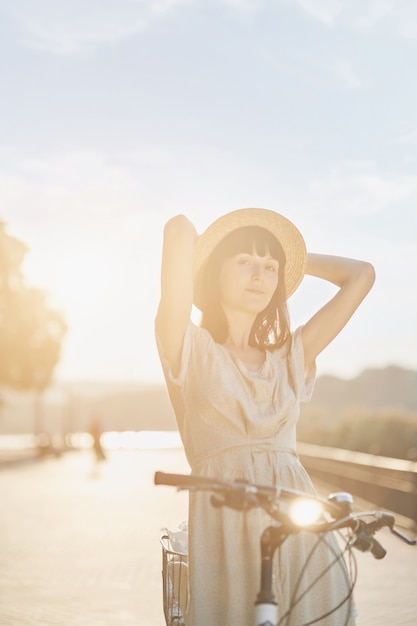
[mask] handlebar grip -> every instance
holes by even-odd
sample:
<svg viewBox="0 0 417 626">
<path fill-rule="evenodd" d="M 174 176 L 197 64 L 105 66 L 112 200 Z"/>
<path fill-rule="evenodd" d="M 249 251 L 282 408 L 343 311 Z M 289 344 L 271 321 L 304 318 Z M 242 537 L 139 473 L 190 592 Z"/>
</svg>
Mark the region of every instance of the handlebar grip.
<svg viewBox="0 0 417 626">
<path fill-rule="evenodd" d="M 380 559 L 384 558 L 386 554 L 386 550 L 375 538 L 371 538 L 371 542 L 370 551 L 374 558 L 379 560 Z"/>
<path fill-rule="evenodd" d="M 367 526 L 363 525 L 361 530 L 356 533 L 356 537 L 353 546 L 362 552 L 366 552 L 370 551 L 373 556 L 377 559 L 381 559 L 385 557 L 386 551 L 380 543 L 370 534 Z"/>
<path fill-rule="evenodd" d="M 186 484 L 191 477 L 187 475 L 176 474 L 166 473 L 160 471 L 156 471 L 154 475 L 154 485 L 160 485 L 177 486 Z"/>
<path fill-rule="evenodd" d="M 166 473 L 158 471 L 154 473 L 154 485 L 166 485 L 181 488 L 194 488 L 192 487 L 208 488 L 217 486 L 226 485 L 222 481 L 202 476 Z"/>
</svg>

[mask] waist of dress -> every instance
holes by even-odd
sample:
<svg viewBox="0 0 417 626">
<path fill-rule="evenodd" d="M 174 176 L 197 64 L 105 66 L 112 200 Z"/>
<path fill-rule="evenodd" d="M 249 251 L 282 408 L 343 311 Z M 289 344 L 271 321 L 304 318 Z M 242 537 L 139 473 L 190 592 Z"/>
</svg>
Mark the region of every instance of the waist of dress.
<svg viewBox="0 0 417 626">
<path fill-rule="evenodd" d="M 193 459 L 193 465 L 200 462 L 236 451 L 240 449 L 245 449 L 252 453 L 269 453 L 269 452 L 285 454 L 289 454 L 298 459 L 298 455 L 295 449 L 271 444 L 271 441 L 256 440 L 258 441 L 245 442 L 241 442 L 220 448 L 215 449 L 198 454 L 195 455 Z"/>
</svg>

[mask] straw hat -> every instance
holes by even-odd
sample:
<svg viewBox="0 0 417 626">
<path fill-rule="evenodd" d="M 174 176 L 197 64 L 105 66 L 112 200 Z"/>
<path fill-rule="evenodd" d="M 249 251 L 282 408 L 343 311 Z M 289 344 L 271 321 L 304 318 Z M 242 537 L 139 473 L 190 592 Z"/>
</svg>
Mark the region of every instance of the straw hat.
<svg viewBox="0 0 417 626">
<path fill-rule="evenodd" d="M 226 235 L 239 228 L 247 226 L 256 226 L 265 228 L 273 234 L 280 243 L 284 251 L 286 259 L 285 278 L 285 285 L 287 298 L 295 291 L 301 282 L 305 272 L 306 256 L 306 247 L 302 235 L 292 222 L 283 216 L 271 210 L 259 208 L 246 208 L 233 211 L 220 217 L 207 228 L 196 241 L 194 252 L 193 272 L 194 286 L 194 302 L 197 307 L 201 308 L 203 286 L 202 279 L 204 266 L 213 251 Z"/>
</svg>

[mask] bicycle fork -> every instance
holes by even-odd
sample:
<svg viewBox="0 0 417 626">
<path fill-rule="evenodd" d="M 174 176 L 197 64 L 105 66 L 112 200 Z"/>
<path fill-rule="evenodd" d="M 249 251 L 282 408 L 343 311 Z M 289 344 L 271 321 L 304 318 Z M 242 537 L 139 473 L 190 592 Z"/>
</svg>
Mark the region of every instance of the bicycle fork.
<svg viewBox="0 0 417 626">
<path fill-rule="evenodd" d="M 282 526 L 270 526 L 265 529 L 261 536 L 261 586 L 255 604 L 255 626 L 278 626 L 278 608 L 273 589 L 273 557 L 277 548 L 279 548 L 288 536 L 283 530 Z"/>
</svg>

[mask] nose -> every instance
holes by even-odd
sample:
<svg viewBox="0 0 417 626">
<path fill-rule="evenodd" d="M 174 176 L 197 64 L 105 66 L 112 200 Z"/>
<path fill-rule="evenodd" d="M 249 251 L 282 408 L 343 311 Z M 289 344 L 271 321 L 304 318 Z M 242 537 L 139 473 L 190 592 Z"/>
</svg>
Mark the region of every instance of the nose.
<svg viewBox="0 0 417 626">
<path fill-rule="evenodd" d="M 252 277 L 253 279 L 258 281 L 262 279 L 262 269 L 260 265 L 260 264 L 255 263 L 253 266 Z"/>
</svg>

